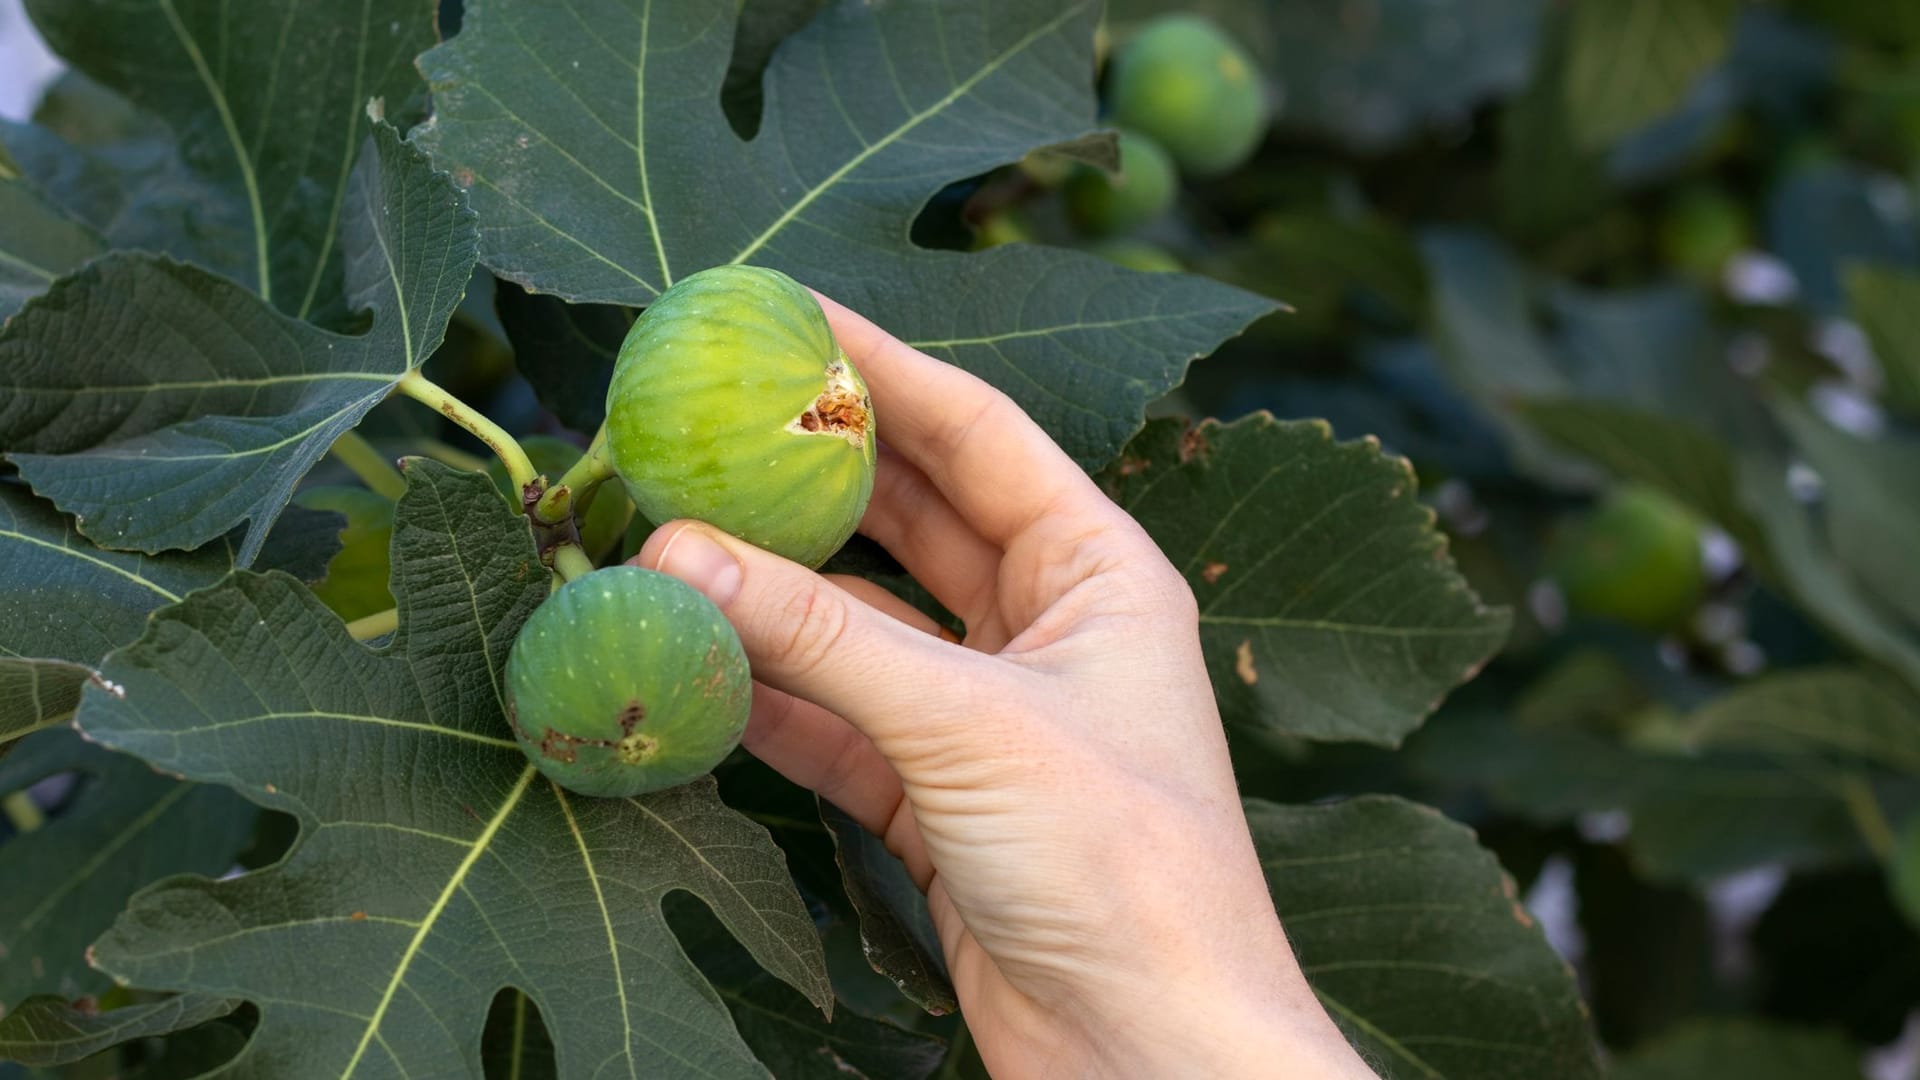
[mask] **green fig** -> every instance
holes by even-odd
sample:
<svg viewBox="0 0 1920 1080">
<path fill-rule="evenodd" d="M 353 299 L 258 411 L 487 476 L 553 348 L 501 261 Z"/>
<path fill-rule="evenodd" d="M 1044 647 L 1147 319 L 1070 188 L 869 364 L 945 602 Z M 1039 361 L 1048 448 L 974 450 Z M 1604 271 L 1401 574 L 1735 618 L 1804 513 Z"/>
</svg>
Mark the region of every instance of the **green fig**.
<svg viewBox="0 0 1920 1080">
<path fill-rule="evenodd" d="M 1063 190 L 1069 213 L 1076 226 L 1088 234 L 1102 236 L 1125 232 L 1159 217 L 1172 207 L 1178 192 L 1178 178 L 1168 155 L 1150 138 L 1132 131 L 1122 131 L 1119 136 L 1120 172 L 1110 173 L 1089 165 L 1079 165 Z"/>
<path fill-rule="evenodd" d="M 589 796 L 626 797 L 687 783 L 710 771 L 736 747 L 747 723 L 753 683 L 739 638 L 719 610 L 699 592 L 669 575 L 625 565 L 597 570 L 564 584 L 533 612 L 514 639 L 505 668 L 509 720 L 518 743 L 541 772 L 565 789 Z"/>
<path fill-rule="evenodd" d="M 1592 512 L 1555 537 L 1548 554 L 1548 572 L 1562 590 L 1570 611 L 1614 620 L 1656 633 L 1671 630 L 1686 620 L 1699 605 L 1707 585 L 1701 551 L 1699 521 L 1690 510 L 1655 489 L 1634 484 L 1615 488 Z"/>
<path fill-rule="evenodd" d="M 1271 107 L 1254 63 L 1239 45 L 1210 20 L 1198 15 L 1174 14 L 1158 17 L 1142 27 L 1117 53 L 1109 86 L 1110 104 L 1115 123 L 1155 138 L 1187 174 L 1201 178 L 1223 174 L 1246 162 L 1262 140 L 1271 121 Z"/>
<path fill-rule="evenodd" d="M 834 338 L 818 301 L 806 289 L 779 271 L 749 266 L 721 266 L 690 275 L 663 292 L 634 323 L 619 352 L 607 398 L 606 453 L 641 515 L 652 523 L 693 517 L 811 568 L 821 565 L 854 533 L 871 495 L 877 458 L 873 407 L 864 382 Z"/>
</svg>

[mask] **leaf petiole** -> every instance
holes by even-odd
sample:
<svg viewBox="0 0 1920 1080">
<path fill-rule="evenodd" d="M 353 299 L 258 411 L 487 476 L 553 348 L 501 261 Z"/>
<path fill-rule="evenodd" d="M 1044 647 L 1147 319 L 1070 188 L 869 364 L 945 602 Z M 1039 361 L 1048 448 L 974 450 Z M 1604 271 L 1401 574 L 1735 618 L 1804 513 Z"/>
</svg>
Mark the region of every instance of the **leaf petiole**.
<svg viewBox="0 0 1920 1080">
<path fill-rule="evenodd" d="M 328 452 L 375 493 L 389 499 L 397 500 L 405 491 L 405 482 L 398 470 L 391 461 L 355 430 L 348 430 L 333 443 Z"/>
<path fill-rule="evenodd" d="M 401 393 L 434 409 L 488 446 L 504 463 L 515 489 L 524 492 L 538 481 L 538 473 L 520 444 L 507 432 L 485 416 L 427 378 L 416 368 L 400 380 L 396 387 Z"/>
<path fill-rule="evenodd" d="M 1894 830 L 1889 823 L 1876 795 L 1867 780 L 1859 774 L 1847 774 L 1840 782 L 1841 796 L 1851 818 L 1862 839 L 1874 856 L 1884 862 L 1889 859 L 1897 843 Z"/>
<path fill-rule="evenodd" d="M 560 477 L 551 483 L 530 512 L 536 524 L 559 525 L 575 514 L 577 508 L 583 508 L 587 497 L 597 486 L 616 475 L 605 455 L 605 429 L 603 425 L 581 457 Z"/>
</svg>

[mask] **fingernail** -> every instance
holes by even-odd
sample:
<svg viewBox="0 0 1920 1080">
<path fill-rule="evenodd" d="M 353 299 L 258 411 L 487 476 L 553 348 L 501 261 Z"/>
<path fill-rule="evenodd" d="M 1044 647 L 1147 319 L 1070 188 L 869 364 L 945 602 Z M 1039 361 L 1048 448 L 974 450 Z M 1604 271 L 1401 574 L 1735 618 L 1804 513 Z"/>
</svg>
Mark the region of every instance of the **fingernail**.
<svg viewBox="0 0 1920 1080">
<path fill-rule="evenodd" d="M 725 608 L 739 593 L 743 574 L 741 566 L 731 553 L 697 526 L 689 524 L 684 526 L 670 538 L 660 554 L 657 569 L 676 577 L 701 592 L 718 607 Z"/>
</svg>

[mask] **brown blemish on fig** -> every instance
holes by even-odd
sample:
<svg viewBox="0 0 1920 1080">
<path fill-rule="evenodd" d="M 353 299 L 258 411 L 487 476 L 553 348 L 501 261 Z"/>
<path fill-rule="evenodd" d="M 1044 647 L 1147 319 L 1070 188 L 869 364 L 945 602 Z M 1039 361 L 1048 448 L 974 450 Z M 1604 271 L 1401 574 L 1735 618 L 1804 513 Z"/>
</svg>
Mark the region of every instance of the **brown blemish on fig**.
<svg viewBox="0 0 1920 1080">
<path fill-rule="evenodd" d="M 637 700 L 629 700 L 620 711 L 618 719 L 623 736 L 632 734 L 635 728 L 645 719 L 646 713 L 645 706 Z"/>
<path fill-rule="evenodd" d="M 1258 679 L 1258 672 L 1255 664 L 1250 640 L 1243 640 L 1236 649 L 1235 673 L 1245 684 L 1251 686 L 1256 684 Z"/>
<path fill-rule="evenodd" d="M 1214 561 L 1206 563 L 1201 572 L 1202 579 L 1208 584 L 1216 584 L 1229 568 L 1228 564 Z"/>
<path fill-rule="evenodd" d="M 579 740 L 549 728 L 538 743 L 539 752 L 544 757 L 566 764 L 572 764 L 577 760 L 578 754 L 575 745 Z"/>
<path fill-rule="evenodd" d="M 826 386 L 820 395 L 788 426 L 788 430 L 799 433 L 832 435 L 843 439 L 856 448 L 863 448 L 871 422 L 871 401 L 852 378 L 844 359 L 835 359 L 825 370 Z"/>
</svg>

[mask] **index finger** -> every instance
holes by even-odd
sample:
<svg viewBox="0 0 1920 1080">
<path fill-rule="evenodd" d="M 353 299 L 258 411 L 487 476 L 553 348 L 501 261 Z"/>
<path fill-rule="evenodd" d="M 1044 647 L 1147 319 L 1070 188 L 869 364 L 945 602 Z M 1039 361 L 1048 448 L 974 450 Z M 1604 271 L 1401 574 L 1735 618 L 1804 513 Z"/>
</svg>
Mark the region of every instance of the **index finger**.
<svg viewBox="0 0 1920 1080">
<path fill-rule="evenodd" d="M 876 424 L 884 441 L 923 472 L 984 538 L 1000 545 L 1056 516 L 1070 521 L 1114 510 L 1112 505 L 1074 461 L 1007 395 L 965 370 L 933 358 L 904 343 L 859 314 L 816 292 L 836 339 L 865 380 L 875 403 Z"/>
</svg>

